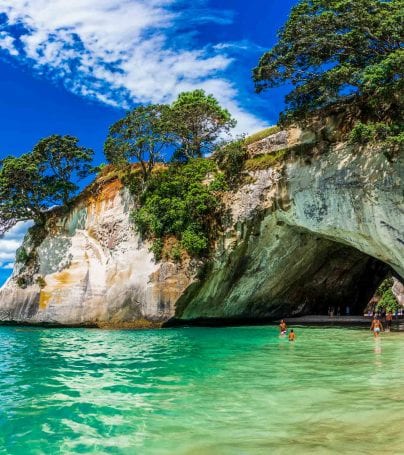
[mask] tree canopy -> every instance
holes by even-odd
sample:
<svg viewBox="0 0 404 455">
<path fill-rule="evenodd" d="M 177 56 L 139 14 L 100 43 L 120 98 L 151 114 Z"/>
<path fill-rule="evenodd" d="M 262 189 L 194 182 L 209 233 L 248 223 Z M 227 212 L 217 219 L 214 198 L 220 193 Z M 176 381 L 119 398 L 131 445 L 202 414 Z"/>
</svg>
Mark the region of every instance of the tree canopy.
<svg viewBox="0 0 404 455">
<path fill-rule="evenodd" d="M 162 105 L 149 105 L 145 106 L 140 106 L 127 113 L 123 118 L 119 120 L 111 126 L 104 146 L 104 151 L 107 159 L 110 163 L 117 164 L 124 164 L 136 159 L 140 164 L 144 180 L 147 180 L 156 162 L 162 159 L 162 151 L 170 142 L 170 135 L 167 129 L 165 119 L 167 115 L 168 106 Z"/>
<path fill-rule="evenodd" d="M 2 160 L 0 164 L 0 236 L 19 221 L 32 219 L 37 222 L 41 222 L 43 218 L 43 212 L 52 202 L 52 195 L 42 183 L 37 164 L 32 158 L 32 154 L 25 154 L 19 157 L 9 156 Z"/>
<path fill-rule="evenodd" d="M 181 93 L 176 100 L 172 103 L 169 114 L 169 123 L 177 142 L 177 150 L 176 155 L 187 159 L 201 157 L 205 154 L 211 152 L 217 140 L 222 133 L 228 132 L 237 124 L 228 111 L 220 106 L 218 102 L 212 95 L 208 95 L 202 90 L 193 90 L 195 91 Z"/>
<path fill-rule="evenodd" d="M 221 135 L 234 127 L 236 123 L 227 110 L 221 107 L 217 100 L 211 95 L 207 95 L 203 90 L 194 90 L 195 91 L 181 93 L 171 105 L 154 105 L 140 106 L 127 113 L 125 117 L 121 119 L 111 126 L 104 147 L 104 151 L 108 161 L 114 164 L 124 164 L 135 160 L 140 163 L 144 180 L 148 179 L 156 161 L 162 160 L 165 154 L 171 153 L 176 159 L 187 161 L 192 158 L 201 157 L 206 153 L 211 152 Z"/>
<path fill-rule="evenodd" d="M 279 38 L 274 47 L 262 56 L 257 67 L 252 71 L 257 92 L 289 83 L 294 87 L 286 97 L 287 109 L 285 118 L 301 118 L 308 112 L 342 101 L 360 103 L 364 108 L 369 107 L 378 119 L 398 115 L 402 109 L 402 92 L 403 88 L 402 75 L 404 60 L 403 47 L 403 0 L 301 0 L 292 10 L 286 23 L 279 33 Z"/>
<path fill-rule="evenodd" d="M 93 158 L 93 150 L 80 146 L 78 138 L 67 135 L 63 136 L 57 135 L 53 135 L 39 141 L 33 149 L 32 154 L 33 161 L 37 163 L 39 173 L 43 183 L 53 194 L 53 198 L 59 201 L 64 205 L 68 204 L 71 197 L 79 188 L 74 182 L 87 177 L 92 171 L 91 163 Z"/>
<path fill-rule="evenodd" d="M 78 139 L 74 137 L 53 135 L 38 142 L 31 152 L 24 154 L 19 157 L 9 156 L 0 161 L 0 236 L 19 221 L 32 219 L 38 224 L 43 224 L 46 212 L 51 206 L 68 204 L 78 189 L 77 185 L 73 182 L 85 177 L 91 173 L 90 162 L 94 151 L 78 146 Z"/>
</svg>

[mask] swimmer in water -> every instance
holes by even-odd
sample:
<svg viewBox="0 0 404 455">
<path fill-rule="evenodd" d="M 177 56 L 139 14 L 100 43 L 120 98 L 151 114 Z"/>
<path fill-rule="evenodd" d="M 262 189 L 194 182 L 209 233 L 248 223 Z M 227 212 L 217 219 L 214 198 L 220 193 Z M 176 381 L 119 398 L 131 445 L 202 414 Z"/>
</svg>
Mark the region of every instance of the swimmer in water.
<svg viewBox="0 0 404 455">
<path fill-rule="evenodd" d="M 286 335 L 287 331 L 287 326 L 285 320 L 281 320 L 281 322 L 279 326 L 280 330 L 280 334 L 282 335 Z"/>
<path fill-rule="evenodd" d="M 376 338 L 378 337 L 380 332 L 383 330 L 383 326 L 380 320 L 375 317 L 372 322 L 370 329 L 372 331 L 373 329 L 374 337 Z"/>
<path fill-rule="evenodd" d="M 289 341 L 295 341 L 296 337 L 296 336 L 293 329 L 291 329 L 291 330 L 288 337 Z"/>
</svg>

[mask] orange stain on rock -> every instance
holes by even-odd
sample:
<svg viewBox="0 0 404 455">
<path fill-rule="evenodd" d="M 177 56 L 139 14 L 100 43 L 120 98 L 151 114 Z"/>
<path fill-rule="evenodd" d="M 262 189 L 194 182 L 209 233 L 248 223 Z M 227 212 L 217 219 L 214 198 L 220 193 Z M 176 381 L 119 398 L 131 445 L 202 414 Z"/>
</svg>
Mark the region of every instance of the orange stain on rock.
<svg viewBox="0 0 404 455">
<path fill-rule="evenodd" d="M 51 300 L 57 303 L 60 290 L 70 285 L 75 283 L 76 279 L 68 270 L 64 270 L 64 271 L 54 274 L 52 278 L 54 282 L 47 285 L 46 290 L 42 289 L 40 293 L 39 304 L 39 310 L 45 310 L 48 306 Z"/>
<path fill-rule="evenodd" d="M 39 305 L 39 309 L 41 310 L 45 310 L 48 305 L 49 301 L 51 298 L 52 294 L 43 290 L 41 290 L 40 294 Z"/>
<path fill-rule="evenodd" d="M 88 201 L 89 211 L 98 216 L 103 211 L 105 204 L 114 199 L 119 192 L 123 187 L 122 182 L 118 179 L 116 179 L 110 182 L 109 182 L 104 186 L 101 189 L 96 195 L 89 198 Z"/>
<path fill-rule="evenodd" d="M 74 279 L 70 273 L 66 270 L 60 272 L 54 276 L 54 279 L 61 285 L 68 285 L 74 283 Z"/>
</svg>

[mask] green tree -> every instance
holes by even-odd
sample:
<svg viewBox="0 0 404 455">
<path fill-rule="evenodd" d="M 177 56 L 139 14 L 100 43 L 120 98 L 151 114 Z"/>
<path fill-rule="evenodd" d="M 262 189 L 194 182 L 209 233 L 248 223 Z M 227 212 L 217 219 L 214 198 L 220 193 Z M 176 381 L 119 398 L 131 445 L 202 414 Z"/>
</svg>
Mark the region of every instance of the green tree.
<svg viewBox="0 0 404 455">
<path fill-rule="evenodd" d="M 68 204 L 79 187 L 73 182 L 85 177 L 91 172 L 90 163 L 93 154 L 92 150 L 78 146 L 78 140 L 70 136 L 58 136 L 54 135 L 41 140 L 34 148 L 32 152 L 16 157 L 10 156 L 0 161 L 0 236 L 19 221 L 34 220 L 35 224 L 43 225 L 46 219 L 46 212 L 51 206 Z"/>
<path fill-rule="evenodd" d="M 386 291 L 385 291 L 379 302 L 377 306 L 377 310 L 381 310 L 384 309 L 388 312 L 390 311 L 394 313 L 398 308 L 399 310 L 399 305 L 397 301 L 391 288 L 390 288 Z"/>
<path fill-rule="evenodd" d="M 402 109 L 403 32 L 402 15 L 404 4 L 403 0 L 301 0 L 292 10 L 288 20 L 279 33 L 279 39 L 273 48 L 263 55 L 258 66 L 252 71 L 257 92 L 289 83 L 295 86 L 286 98 L 288 110 L 284 118 L 301 118 L 308 112 L 342 101 L 356 103 L 372 112 L 378 119 L 398 115 Z"/>
<path fill-rule="evenodd" d="M 376 296 L 381 297 L 389 290 L 392 288 L 394 282 L 392 277 L 390 276 L 388 276 L 381 282 L 377 289 L 375 293 Z"/>
<path fill-rule="evenodd" d="M 195 91 L 181 93 L 178 97 L 172 104 L 168 113 L 167 123 L 175 138 L 177 147 L 175 157 L 187 160 L 193 158 L 201 157 L 205 154 L 211 152 L 221 134 L 228 132 L 237 124 L 228 111 L 220 106 L 218 102 L 212 95 L 208 95 L 202 90 L 193 90 Z"/>
<path fill-rule="evenodd" d="M 74 181 L 78 181 L 89 176 L 92 172 L 92 168 L 91 164 L 93 157 L 93 150 L 80 146 L 78 138 L 67 135 L 63 136 L 57 135 L 52 135 L 48 137 L 40 140 L 33 149 L 32 156 L 33 160 L 37 163 L 42 182 L 52 195 L 53 199 L 60 200 L 63 205 L 67 205 L 73 195 L 79 188 Z"/>
<path fill-rule="evenodd" d="M 165 123 L 166 113 L 168 106 L 162 105 L 149 105 L 147 106 L 140 106 L 127 113 L 125 117 L 121 119 L 111 126 L 104 147 L 104 152 L 109 162 L 115 164 L 126 164 L 135 159 L 140 163 L 143 179 L 147 180 L 156 162 L 163 159 L 162 151 L 170 143 L 171 139 Z"/>
<path fill-rule="evenodd" d="M 44 219 L 44 212 L 48 206 L 52 203 L 52 195 L 44 185 L 38 167 L 38 163 L 34 161 L 31 153 L 18 157 L 8 156 L 0 162 L 0 236 L 19 221 L 24 221 L 32 219 L 39 224 L 43 223 Z"/>
</svg>

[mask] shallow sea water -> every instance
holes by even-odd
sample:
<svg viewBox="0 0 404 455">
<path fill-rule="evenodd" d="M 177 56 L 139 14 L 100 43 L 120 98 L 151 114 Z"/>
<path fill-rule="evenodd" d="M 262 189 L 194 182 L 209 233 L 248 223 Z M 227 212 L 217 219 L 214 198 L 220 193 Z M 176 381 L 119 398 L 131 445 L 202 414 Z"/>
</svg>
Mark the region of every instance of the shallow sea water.
<svg viewBox="0 0 404 455">
<path fill-rule="evenodd" d="M 140 331 L 109 331 L 90 329 L 46 329 L 22 327 L 0 327 L 0 454 L 73 454 L 77 453 L 162 455 L 281 454 L 404 454 L 404 333 L 386 333 L 376 342 L 365 329 L 327 328 L 296 328 L 297 340 L 294 344 L 279 336 L 276 327 L 188 328 Z"/>
</svg>

